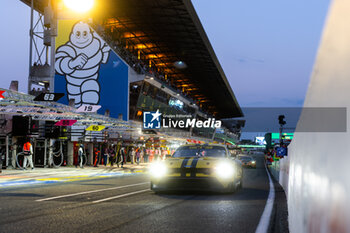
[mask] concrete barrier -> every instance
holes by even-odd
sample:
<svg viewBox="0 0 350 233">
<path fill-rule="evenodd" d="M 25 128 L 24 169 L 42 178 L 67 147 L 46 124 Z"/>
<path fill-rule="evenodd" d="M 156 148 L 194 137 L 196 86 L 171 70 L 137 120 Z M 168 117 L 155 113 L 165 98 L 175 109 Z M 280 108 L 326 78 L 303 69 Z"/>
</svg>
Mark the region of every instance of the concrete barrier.
<svg viewBox="0 0 350 233">
<path fill-rule="evenodd" d="M 349 127 L 346 128 L 346 132 L 302 132 L 301 126 L 311 120 L 318 121 L 321 116 L 310 116 L 303 112 L 300 117 L 294 138 L 289 148 L 289 156 L 281 161 L 280 181 L 288 194 L 289 221 L 290 231 L 294 233 L 313 232 L 328 232 L 337 233 L 350 232 L 350 138 Z M 350 107 L 350 0 L 333 0 L 326 23 L 313 72 L 304 104 L 305 107 Z M 349 123 L 349 112 L 346 117 Z"/>
<path fill-rule="evenodd" d="M 275 161 L 270 165 L 268 165 L 269 170 L 272 176 L 278 181 L 279 181 L 280 167 L 280 163 L 279 161 Z"/>
<path fill-rule="evenodd" d="M 289 174 L 290 156 L 287 156 L 282 159 L 280 159 L 279 164 L 280 162 L 279 171 L 279 179 L 278 179 L 280 184 L 283 188 L 287 196 L 288 194 L 288 190 Z"/>
</svg>

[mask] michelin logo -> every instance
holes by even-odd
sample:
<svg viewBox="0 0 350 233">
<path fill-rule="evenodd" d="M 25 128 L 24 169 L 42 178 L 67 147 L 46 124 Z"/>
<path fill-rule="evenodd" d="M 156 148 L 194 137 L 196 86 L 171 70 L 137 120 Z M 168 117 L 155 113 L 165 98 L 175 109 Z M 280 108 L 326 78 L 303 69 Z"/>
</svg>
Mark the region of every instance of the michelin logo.
<svg viewBox="0 0 350 233">
<path fill-rule="evenodd" d="M 161 118 L 160 120 L 161 112 L 160 114 L 158 109 L 156 112 L 144 112 L 143 115 L 143 128 L 146 129 L 160 129 L 161 127 Z"/>
<path fill-rule="evenodd" d="M 91 29 L 88 24 L 82 21 L 79 21 L 74 25 L 70 34 L 69 41 L 57 48 L 56 53 L 55 69 L 58 74 L 66 76 L 66 87 L 68 95 L 68 99 L 74 99 L 76 109 L 84 104 L 93 105 L 97 105 L 100 100 L 99 70 L 101 65 L 107 63 L 110 51 L 110 47 L 99 38 Z"/>
</svg>

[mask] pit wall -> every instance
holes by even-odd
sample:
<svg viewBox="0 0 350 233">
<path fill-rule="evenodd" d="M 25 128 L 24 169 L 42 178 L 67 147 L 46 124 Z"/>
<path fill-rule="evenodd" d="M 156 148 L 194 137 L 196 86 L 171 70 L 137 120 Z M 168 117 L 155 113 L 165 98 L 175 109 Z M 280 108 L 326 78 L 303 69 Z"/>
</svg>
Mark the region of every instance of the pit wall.
<svg viewBox="0 0 350 233">
<path fill-rule="evenodd" d="M 289 215 L 289 225 L 291 233 L 316 232 L 328 232 L 337 233 L 350 232 L 350 135 L 348 125 L 345 132 L 331 132 L 327 133 L 315 132 L 304 133 L 300 132 L 300 125 L 307 120 L 307 116 L 303 112 L 300 117 L 294 138 L 289 148 L 289 156 L 281 161 L 280 182 L 285 188 L 287 194 Z M 313 72 L 306 97 L 304 107 L 347 107 L 347 122 L 349 122 L 350 92 L 350 0 L 332 0 Z"/>
<path fill-rule="evenodd" d="M 289 174 L 290 156 L 286 156 L 282 159 L 280 159 L 279 164 L 279 175 L 278 180 L 281 185 L 282 186 L 284 190 L 286 195 L 288 195 L 288 191 L 289 175 Z"/>
</svg>

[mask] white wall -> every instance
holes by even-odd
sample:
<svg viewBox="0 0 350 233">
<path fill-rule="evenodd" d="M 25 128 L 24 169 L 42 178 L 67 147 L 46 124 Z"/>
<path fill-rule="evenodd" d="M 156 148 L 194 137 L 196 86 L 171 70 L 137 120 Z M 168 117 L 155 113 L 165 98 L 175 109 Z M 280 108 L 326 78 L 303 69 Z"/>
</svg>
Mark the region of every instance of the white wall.
<svg viewBox="0 0 350 233">
<path fill-rule="evenodd" d="M 337 132 L 329 133 L 295 133 L 293 141 L 289 148 L 290 163 L 288 189 L 288 202 L 290 231 L 294 233 L 313 232 L 350 232 L 350 139 L 349 126 L 346 133 Z M 350 0 L 333 0 L 326 23 L 306 98 L 303 107 L 350 107 Z M 302 123 L 306 121 L 308 117 L 302 113 L 298 124 L 297 131 Z M 347 111 L 347 122 L 349 122 L 349 111 Z"/>
<path fill-rule="evenodd" d="M 290 156 L 291 155 L 285 157 L 279 161 L 280 164 L 279 169 L 280 167 L 279 174 L 279 182 L 283 188 L 285 192 L 286 195 L 288 195 L 288 191 L 289 175 L 290 157 Z M 288 153 L 290 154 L 290 152 Z"/>
</svg>

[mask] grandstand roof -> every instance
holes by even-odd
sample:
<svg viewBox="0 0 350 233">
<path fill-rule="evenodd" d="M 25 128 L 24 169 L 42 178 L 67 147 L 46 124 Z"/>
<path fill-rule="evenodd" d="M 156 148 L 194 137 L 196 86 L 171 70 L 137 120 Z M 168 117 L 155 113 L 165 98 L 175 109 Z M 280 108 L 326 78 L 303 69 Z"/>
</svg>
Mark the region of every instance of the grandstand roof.
<svg viewBox="0 0 350 233">
<path fill-rule="evenodd" d="M 243 114 L 227 79 L 204 30 L 193 6 L 190 0 L 95 0 L 98 4 L 93 17 L 93 22 L 98 25 L 102 26 L 106 32 L 117 32 L 109 35 L 117 35 L 123 42 L 122 46 L 125 46 L 128 50 L 137 55 L 160 70 L 165 73 L 176 87 L 185 91 L 194 99 L 199 99 L 204 108 L 210 113 L 219 118 L 241 117 Z M 173 66 L 176 61 L 183 61 L 188 67 L 184 69 L 179 69 Z M 44 0 L 35 0 L 34 5 L 36 9 L 42 10 Z M 21 0 L 27 4 L 30 4 L 30 0 Z"/>
</svg>

